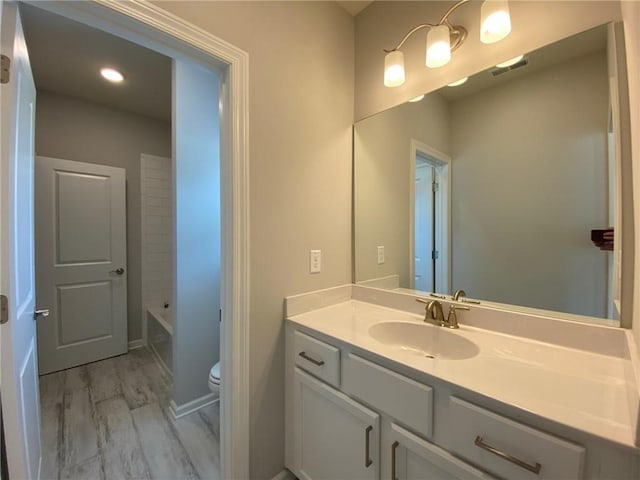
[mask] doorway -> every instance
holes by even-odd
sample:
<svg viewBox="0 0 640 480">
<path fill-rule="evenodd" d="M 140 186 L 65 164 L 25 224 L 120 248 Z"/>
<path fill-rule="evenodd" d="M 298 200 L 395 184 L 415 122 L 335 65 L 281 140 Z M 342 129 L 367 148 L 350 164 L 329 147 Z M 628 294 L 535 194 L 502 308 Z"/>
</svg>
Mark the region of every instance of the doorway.
<svg viewBox="0 0 640 480">
<path fill-rule="evenodd" d="M 411 168 L 409 193 L 410 197 L 410 280 L 412 289 L 421 291 L 445 294 L 449 292 L 449 236 L 449 206 L 450 186 L 449 173 L 450 157 L 418 141 L 413 139 L 411 145 L 410 170 Z"/>
<path fill-rule="evenodd" d="M 222 377 L 228 379 L 222 393 L 223 422 L 221 426 L 222 470 L 224 477 L 246 477 L 248 472 L 248 437 L 247 328 L 245 320 L 248 316 L 248 239 L 247 190 L 248 186 L 246 145 L 247 55 L 230 45 L 175 18 L 168 18 L 161 9 L 145 4 L 121 4 L 117 2 L 99 5 L 93 2 L 47 2 L 43 8 L 118 34 L 183 58 L 191 55 L 199 61 L 205 61 L 220 69 L 222 80 L 221 90 L 222 132 L 221 145 L 222 157 L 222 228 L 223 232 L 222 259 L 223 284 L 222 293 L 222 336 L 226 338 L 222 345 L 222 356 L 230 359 L 222 365 Z M 38 429 L 12 408 L 4 412 L 17 433 L 12 442 L 8 443 L 9 455 L 13 460 L 9 467 L 15 472 L 24 472 L 24 446 L 29 443 L 26 438 Z M 12 342 L 11 331 L 4 328 L 2 337 L 3 347 Z M 11 373 L 3 370 L 3 387 Z M 235 449 L 230 449 L 232 435 Z"/>
</svg>

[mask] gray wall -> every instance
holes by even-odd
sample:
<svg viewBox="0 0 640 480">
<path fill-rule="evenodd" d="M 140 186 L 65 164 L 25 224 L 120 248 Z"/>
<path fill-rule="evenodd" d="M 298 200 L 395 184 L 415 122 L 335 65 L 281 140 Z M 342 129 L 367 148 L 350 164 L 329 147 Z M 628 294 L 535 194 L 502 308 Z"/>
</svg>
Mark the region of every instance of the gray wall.
<svg viewBox="0 0 640 480">
<path fill-rule="evenodd" d="M 177 60 L 173 62 L 174 134 L 173 174 L 175 198 L 174 286 L 174 348 L 173 355 L 174 401 L 178 407 L 210 393 L 208 386 L 209 370 L 219 360 L 220 258 L 220 172 L 218 75 L 192 64 Z"/>
<path fill-rule="evenodd" d="M 411 139 L 415 139 L 445 154 L 450 155 L 449 110 L 448 102 L 435 92 L 419 102 L 404 104 L 359 122 L 354 126 L 354 211 L 355 215 L 354 240 L 356 256 L 354 279 L 358 282 L 398 274 L 400 287 L 410 288 L 409 264 L 410 222 L 409 167 Z M 385 264 L 377 265 L 377 249 L 379 245 L 385 247 Z"/>
<path fill-rule="evenodd" d="M 141 320 L 141 274 L 140 181 L 140 153 L 171 157 L 171 127 L 169 123 L 43 91 L 37 92 L 35 148 L 37 155 L 125 168 L 127 180 L 127 220 L 128 284 L 128 333 L 129 341 L 140 339 L 142 335 Z"/>
<path fill-rule="evenodd" d="M 158 6 L 226 40 L 249 53 L 250 229 L 250 467 L 252 479 L 271 478 L 282 470 L 284 462 L 284 361 L 283 300 L 285 296 L 351 282 L 351 176 L 353 105 L 353 18 L 334 2 L 161 2 Z M 310 249 L 322 249 L 322 273 L 311 275 L 308 270 Z"/>
<path fill-rule="evenodd" d="M 470 296 L 500 302 L 606 318 L 607 265 L 608 255 L 591 245 L 590 229 L 608 227 L 607 144 L 609 92 L 606 54 L 601 52 L 546 69 L 457 100 L 450 105 L 450 125 L 452 164 L 452 288 L 464 288 Z"/>
</svg>

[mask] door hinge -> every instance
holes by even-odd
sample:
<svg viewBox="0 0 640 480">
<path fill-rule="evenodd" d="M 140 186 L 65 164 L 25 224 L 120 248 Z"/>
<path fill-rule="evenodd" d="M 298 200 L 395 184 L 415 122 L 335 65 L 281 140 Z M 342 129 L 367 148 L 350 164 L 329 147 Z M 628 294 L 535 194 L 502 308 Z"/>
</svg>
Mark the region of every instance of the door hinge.
<svg viewBox="0 0 640 480">
<path fill-rule="evenodd" d="M 435 251 L 432 251 L 432 260 L 437 260 L 439 257 L 439 252 L 437 250 L 433 250 Z"/>
<path fill-rule="evenodd" d="M 10 65 L 11 61 L 10 58 L 4 55 L 0 55 L 0 83 L 3 84 L 9 83 L 10 77 Z"/>
<path fill-rule="evenodd" d="M 4 324 L 8 322 L 9 318 L 8 311 L 8 298 L 4 295 L 0 295 L 0 324 Z"/>
<path fill-rule="evenodd" d="M 434 181 L 432 183 L 432 189 L 433 193 L 439 192 L 438 191 L 439 187 L 439 183 Z"/>
</svg>

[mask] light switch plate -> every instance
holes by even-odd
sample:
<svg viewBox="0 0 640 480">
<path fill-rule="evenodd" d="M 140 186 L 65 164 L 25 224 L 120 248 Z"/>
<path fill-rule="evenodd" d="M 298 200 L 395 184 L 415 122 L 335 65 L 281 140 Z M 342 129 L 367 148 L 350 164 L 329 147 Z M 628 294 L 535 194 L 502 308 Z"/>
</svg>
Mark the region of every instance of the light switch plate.
<svg viewBox="0 0 640 480">
<path fill-rule="evenodd" d="M 320 273 L 321 271 L 321 250 L 310 250 L 310 264 L 309 269 L 310 267 L 310 273 Z"/>
<path fill-rule="evenodd" d="M 380 264 L 384 264 L 385 262 L 385 247 L 383 246 L 378 246 L 377 249 L 377 263 Z"/>
</svg>

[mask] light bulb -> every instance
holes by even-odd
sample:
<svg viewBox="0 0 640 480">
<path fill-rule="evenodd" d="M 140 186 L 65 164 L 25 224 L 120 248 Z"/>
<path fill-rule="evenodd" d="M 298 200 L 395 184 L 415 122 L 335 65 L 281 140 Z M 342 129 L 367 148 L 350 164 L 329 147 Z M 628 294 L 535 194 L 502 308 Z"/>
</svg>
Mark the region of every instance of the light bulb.
<svg viewBox="0 0 640 480">
<path fill-rule="evenodd" d="M 465 83 L 468 79 L 468 77 L 464 77 L 447 85 L 449 87 L 453 87 L 461 85 Z"/>
<path fill-rule="evenodd" d="M 482 43 L 489 44 L 497 42 L 505 38 L 511 32 L 511 24 L 508 3 L 506 0 L 485 0 L 481 7 L 481 30 L 480 39 Z"/>
<path fill-rule="evenodd" d="M 439 25 L 439 26 L 431 28 L 427 34 L 426 53 L 426 66 L 430 68 L 438 68 L 448 63 L 451 58 L 450 37 L 449 28 L 445 25 Z"/>
<path fill-rule="evenodd" d="M 100 70 L 100 73 L 102 77 L 110 82 L 119 83 L 123 81 L 124 77 L 121 72 L 112 68 L 105 67 Z"/>
<path fill-rule="evenodd" d="M 388 52 L 385 58 L 384 83 L 385 87 L 396 87 L 402 85 L 405 81 L 404 60 L 404 56 L 402 52 L 398 50 Z"/>
<path fill-rule="evenodd" d="M 409 102 L 413 103 L 418 102 L 424 99 L 425 95 L 423 94 L 409 100 Z"/>
<path fill-rule="evenodd" d="M 519 62 L 524 58 L 524 54 L 522 54 L 515 57 L 500 63 L 496 64 L 496 67 L 501 68 L 506 68 L 511 66 L 514 65 Z"/>
</svg>

